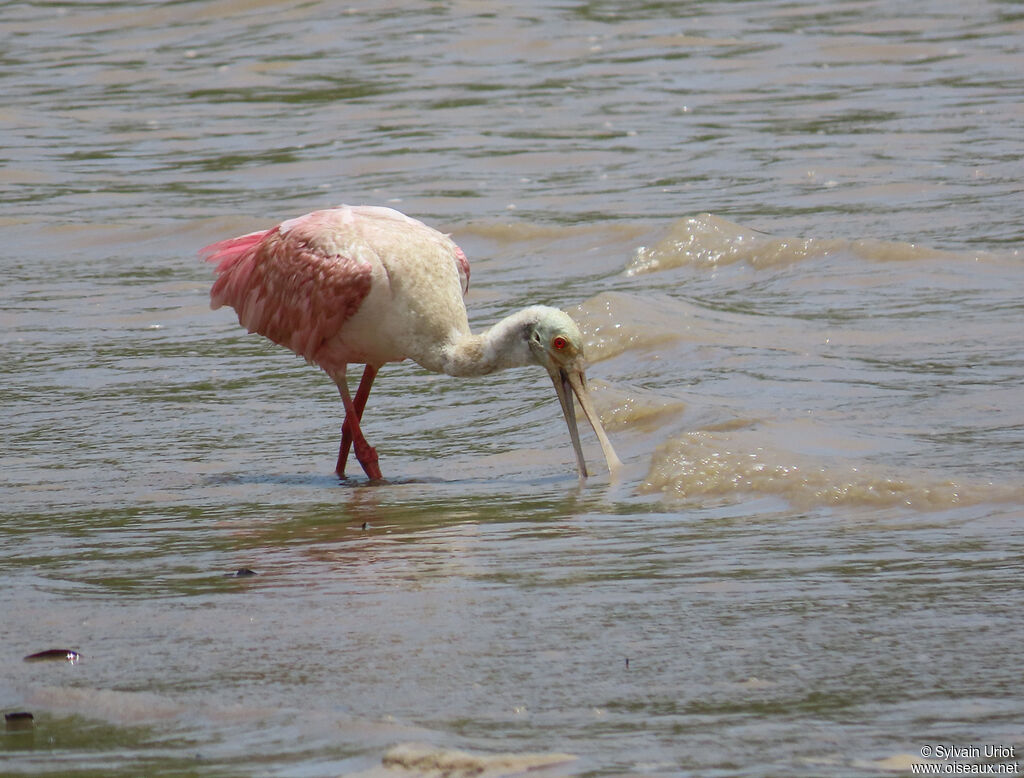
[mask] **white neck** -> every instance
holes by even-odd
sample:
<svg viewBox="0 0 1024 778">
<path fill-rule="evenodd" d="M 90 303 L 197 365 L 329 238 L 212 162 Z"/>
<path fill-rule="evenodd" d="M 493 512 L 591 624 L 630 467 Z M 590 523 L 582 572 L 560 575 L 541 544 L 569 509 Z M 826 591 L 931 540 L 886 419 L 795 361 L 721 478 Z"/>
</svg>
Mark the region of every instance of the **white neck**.
<svg viewBox="0 0 1024 778">
<path fill-rule="evenodd" d="M 507 317 L 479 335 L 465 334 L 458 335 L 442 351 L 439 371 L 454 376 L 473 376 L 484 375 L 508 368 L 530 365 L 537 362 L 527 343 L 534 326 L 546 309 L 541 306 L 531 306 Z"/>
</svg>

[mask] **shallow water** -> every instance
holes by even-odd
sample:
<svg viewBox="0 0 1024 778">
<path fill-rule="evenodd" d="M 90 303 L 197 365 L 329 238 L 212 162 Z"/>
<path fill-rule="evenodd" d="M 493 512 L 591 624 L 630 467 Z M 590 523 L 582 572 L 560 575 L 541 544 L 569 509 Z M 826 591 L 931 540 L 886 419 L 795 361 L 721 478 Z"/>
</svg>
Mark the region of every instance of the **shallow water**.
<svg viewBox="0 0 1024 778">
<path fill-rule="evenodd" d="M 840 3 L 378 3 L 372 6 L 227 1 L 182 3 L 18 4 L 0 8 L 3 158 L 0 277 L 2 452 L 0 708 L 34 713 L 33 727 L 0 733 L 3 774 L 308 776 L 449 774 L 852 775 L 905 773 L 927 744 L 1024 746 L 1020 691 L 1024 412 L 1021 109 L 1023 18 L 1013 2 Z M 195 256 L 204 244 L 340 201 L 389 204 L 454 234 L 474 265 L 468 304 L 476 328 L 531 302 L 565 306 L 586 332 L 594 396 L 626 470 L 610 482 L 594 437 L 583 440 L 596 476 L 580 484 L 550 383 L 542 371 L 519 370 L 475 380 L 430 375 L 407 363 L 383 369 L 364 421 L 389 483 L 333 477 L 341 405 L 328 378 L 208 308 L 209 271 Z M 22 661 L 51 647 L 81 651 L 77 664 Z"/>
</svg>

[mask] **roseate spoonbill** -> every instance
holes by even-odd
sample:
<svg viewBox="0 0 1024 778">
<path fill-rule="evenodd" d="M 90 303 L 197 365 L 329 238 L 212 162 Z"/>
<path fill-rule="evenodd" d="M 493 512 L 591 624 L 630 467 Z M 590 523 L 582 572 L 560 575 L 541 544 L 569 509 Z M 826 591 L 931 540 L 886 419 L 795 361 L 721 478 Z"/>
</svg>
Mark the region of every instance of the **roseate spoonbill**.
<svg viewBox="0 0 1024 778">
<path fill-rule="evenodd" d="M 288 348 L 324 370 L 338 386 L 345 409 L 336 473 L 343 478 L 350 445 L 370 480 L 382 479 L 377 455 L 363 435 L 359 424 L 373 380 L 383 364 L 410 358 L 428 370 L 456 376 L 479 376 L 507 368 L 537 364 L 544 366 L 552 380 L 566 420 L 581 477 L 588 475 L 575 419 L 574 394 L 598 438 L 611 472 L 621 467 L 586 389 L 581 330 L 562 310 L 536 305 L 509 316 L 478 336 L 470 333 L 463 296 L 468 287 L 469 265 L 463 252 L 449 237 L 397 211 L 385 207 L 343 206 L 307 214 L 266 230 L 215 243 L 201 250 L 206 260 L 216 264 L 217 277 L 211 289 L 211 307 L 232 306 L 242 326 Z M 349 363 L 366 365 L 354 399 L 350 394 L 345 374 Z"/>
</svg>

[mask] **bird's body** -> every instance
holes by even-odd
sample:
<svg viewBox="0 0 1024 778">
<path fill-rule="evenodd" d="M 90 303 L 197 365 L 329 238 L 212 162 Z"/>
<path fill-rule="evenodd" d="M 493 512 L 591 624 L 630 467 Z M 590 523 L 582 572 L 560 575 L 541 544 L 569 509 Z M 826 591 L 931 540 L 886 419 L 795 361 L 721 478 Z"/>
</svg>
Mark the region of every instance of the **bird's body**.
<svg viewBox="0 0 1024 778">
<path fill-rule="evenodd" d="M 358 424 L 374 377 L 383 364 L 410 358 L 428 370 L 457 376 L 482 375 L 504 368 L 535 363 L 545 365 L 556 384 L 577 453 L 581 476 L 586 474 L 573 414 L 571 394 L 563 396 L 571 385 L 596 431 L 611 469 L 619 463 L 586 396 L 579 330 L 568 316 L 559 310 L 536 305 L 514 314 L 480 335 L 471 334 L 463 296 L 469 285 L 469 266 L 465 255 L 449 237 L 392 209 L 368 206 L 342 207 L 314 212 L 282 223 L 273 228 L 213 244 L 202 251 L 208 261 L 217 263 L 217 278 L 211 290 L 211 308 L 229 305 L 236 311 L 240 323 L 321 367 L 337 384 L 347 411 L 336 472 L 342 477 L 350 441 L 355 444 L 357 458 L 371 479 L 381 478 L 376 454 L 363 437 Z M 367 365 L 354 400 L 350 398 L 346 378 L 347 364 Z M 544 342 L 534 337 L 543 331 Z"/>
</svg>

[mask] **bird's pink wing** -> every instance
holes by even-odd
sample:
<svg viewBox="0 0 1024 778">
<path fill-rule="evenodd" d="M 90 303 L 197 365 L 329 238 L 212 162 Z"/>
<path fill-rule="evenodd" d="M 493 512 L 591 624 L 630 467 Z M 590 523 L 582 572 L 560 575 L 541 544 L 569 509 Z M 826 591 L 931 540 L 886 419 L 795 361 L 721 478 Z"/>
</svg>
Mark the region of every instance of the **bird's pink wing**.
<svg viewBox="0 0 1024 778">
<path fill-rule="evenodd" d="M 372 270 L 367 262 L 327 252 L 315 243 L 303 239 L 302 230 L 284 231 L 279 227 L 212 244 L 201 251 L 207 262 L 216 263 L 217 278 L 211 290 L 211 308 L 228 305 L 235 309 L 240 323 L 251 332 L 256 332 L 316 363 L 319 351 L 357 310 L 370 290 Z"/>
<path fill-rule="evenodd" d="M 461 248 L 453 243 L 456 263 L 459 274 L 463 295 L 468 292 L 470 275 L 470 268 L 468 260 Z"/>
</svg>

